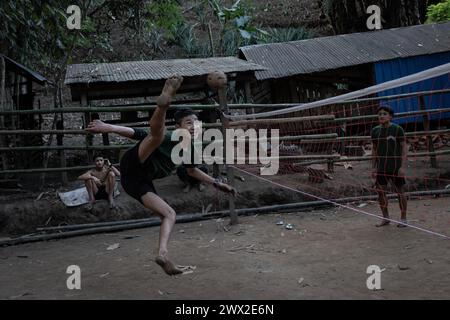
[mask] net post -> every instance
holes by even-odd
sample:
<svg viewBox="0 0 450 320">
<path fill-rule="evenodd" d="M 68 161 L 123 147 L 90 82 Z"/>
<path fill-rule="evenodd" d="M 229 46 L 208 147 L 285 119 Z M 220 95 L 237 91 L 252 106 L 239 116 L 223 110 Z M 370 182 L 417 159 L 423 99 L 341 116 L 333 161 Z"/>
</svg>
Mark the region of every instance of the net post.
<svg viewBox="0 0 450 320">
<path fill-rule="evenodd" d="M 229 110 L 227 102 L 227 85 L 219 88 L 218 91 L 219 105 L 222 112 L 228 114 Z M 237 213 L 235 209 L 235 201 L 233 196 L 229 194 L 229 203 L 230 221 L 230 225 L 235 225 L 239 223 Z M 225 163 L 225 165 L 227 176 L 227 180 L 228 184 L 234 187 L 234 171 L 233 167 Z M 222 132 L 224 139 L 224 144 L 225 155 L 227 152 L 225 140 L 226 134 L 226 128 L 224 122 L 226 121 L 222 121 Z M 233 146 L 234 148 L 234 143 Z"/>
</svg>

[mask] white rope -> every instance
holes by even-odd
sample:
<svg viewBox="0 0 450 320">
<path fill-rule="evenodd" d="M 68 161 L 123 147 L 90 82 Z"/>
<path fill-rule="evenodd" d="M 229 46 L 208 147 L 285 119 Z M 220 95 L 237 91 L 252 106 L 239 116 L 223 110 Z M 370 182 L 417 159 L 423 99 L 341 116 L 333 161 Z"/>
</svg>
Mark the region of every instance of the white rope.
<svg viewBox="0 0 450 320">
<path fill-rule="evenodd" d="M 292 191 L 306 195 L 310 197 L 318 199 L 350 210 L 370 216 L 383 220 L 392 222 L 412 228 L 417 230 L 448 239 L 450 239 L 448 236 L 429 230 L 406 223 L 389 218 L 385 218 L 375 214 L 371 213 L 343 204 L 338 203 L 334 201 L 330 200 L 305 192 L 289 187 L 259 176 L 252 173 L 239 168 L 233 166 L 233 168 L 264 181 L 271 183 L 280 187 L 285 188 Z"/>
<path fill-rule="evenodd" d="M 382 91 L 388 90 L 394 88 L 411 84 L 446 74 L 450 72 L 450 63 L 448 63 L 440 66 L 400 78 L 386 82 L 363 89 L 356 91 L 333 97 L 321 100 L 303 104 L 296 106 L 283 109 L 260 113 L 244 115 L 228 116 L 226 117 L 233 120 L 253 118 L 253 119 L 279 115 L 295 112 L 328 105 L 370 95 Z"/>
</svg>

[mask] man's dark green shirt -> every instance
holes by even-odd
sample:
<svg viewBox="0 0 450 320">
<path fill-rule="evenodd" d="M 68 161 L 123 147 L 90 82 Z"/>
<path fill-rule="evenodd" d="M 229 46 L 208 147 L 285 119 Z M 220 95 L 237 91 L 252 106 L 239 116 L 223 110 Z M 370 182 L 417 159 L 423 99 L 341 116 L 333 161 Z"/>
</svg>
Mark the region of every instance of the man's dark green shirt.
<svg viewBox="0 0 450 320">
<path fill-rule="evenodd" d="M 167 131 L 165 135 L 164 139 L 162 143 L 146 160 L 142 165 L 145 170 L 145 174 L 152 179 L 160 179 L 171 175 L 177 166 L 171 159 L 172 149 L 180 142 L 171 140 L 172 131 Z M 134 128 L 134 134 L 132 139 L 141 141 L 148 136 L 148 130 L 138 128 Z M 194 152 L 192 152 L 191 160 L 191 164 L 182 164 L 186 167 L 196 167 L 193 161 L 194 157 Z M 193 144 L 191 144 L 191 150 L 193 150 Z"/>
<path fill-rule="evenodd" d="M 396 124 L 392 123 L 386 128 L 380 125 L 373 128 L 371 134 L 371 138 L 373 143 L 376 148 L 376 157 L 377 171 L 381 173 L 391 173 L 389 174 L 397 173 L 402 165 L 402 145 L 405 141 L 405 136 L 403 128 Z"/>
</svg>

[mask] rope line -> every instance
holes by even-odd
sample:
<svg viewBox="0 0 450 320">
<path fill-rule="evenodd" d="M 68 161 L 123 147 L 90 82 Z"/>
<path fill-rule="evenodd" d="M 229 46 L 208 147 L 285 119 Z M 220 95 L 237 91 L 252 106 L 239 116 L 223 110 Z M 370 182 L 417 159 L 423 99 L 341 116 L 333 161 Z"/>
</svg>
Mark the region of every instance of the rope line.
<svg viewBox="0 0 450 320">
<path fill-rule="evenodd" d="M 361 210 L 347 205 L 338 203 L 315 195 L 286 186 L 270 180 L 254 174 L 250 172 L 246 171 L 235 166 L 231 166 L 241 172 L 242 172 L 259 179 L 289 190 L 306 195 L 313 198 L 328 202 L 335 205 L 335 206 L 339 206 L 350 210 L 359 213 L 374 217 L 378 219 L 385 220 L 392 222 L 412 228 L 427 233 L 441 237 L 446 239 L 450 239 L 450 237 L 443 234 L 419 227 L 400 221 L 394 220 L 396 219 L 385 218 L 375 214 Z"/>
</svg>

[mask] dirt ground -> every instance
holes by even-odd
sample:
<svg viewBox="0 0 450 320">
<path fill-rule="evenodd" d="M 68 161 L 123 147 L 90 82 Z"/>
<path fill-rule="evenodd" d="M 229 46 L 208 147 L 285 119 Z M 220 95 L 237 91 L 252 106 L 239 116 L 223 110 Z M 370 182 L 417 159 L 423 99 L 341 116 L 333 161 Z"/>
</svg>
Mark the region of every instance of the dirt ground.
<svg viewBox="0 0 450 320">
<path fill-rule="evenodd" d="M 150 228 L 0 248 L 0 299 L 448 299 L 450 295 L 450 241 L 410 228 L 399 229 L 394 225 L 382 228 L 373 227 L 378 219 L 346 209 L 332 208 L 301 213 L 260 215 L 240 218 L 241 224 L 226 232 L 227 219 L 206 221 L 175 225 L 170 248 L 171 255 L 177 264 L 196 266 L 194 273 L 168 278 L 152 260 L 156 248 L 159 228 Z M 449 198 L 434 198 L 409 201 L 409 216 L 411 224 L 450 236 Z M 370 264 L 385 269 L 381 274 L 381 290 L 372 291 L 366 288 L 367 268 Z M 66 286 L 68 265 L 78 265 L 81 269 L 81 290 L 68 290 Z M 361 210 L 378 214 L 377 204 L 370 203 Z M 391 202 L 391 218 L 398 218 L 398 205 Z M 276 224 L 280 219 L 295 226 L 292 230 Z M 114 250 L 107 250 L 108 246 L 119 243 L 120 247 Z"/>
</svg>

